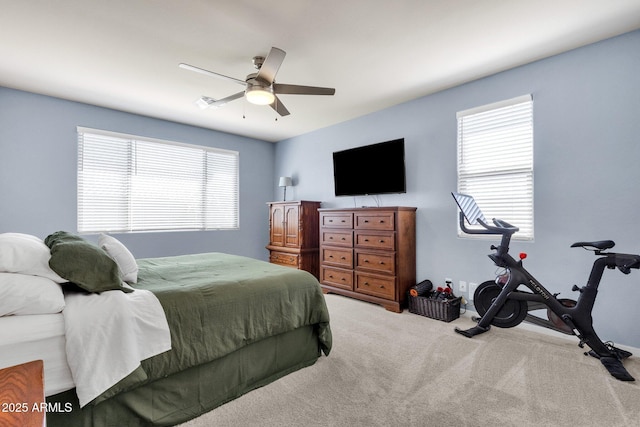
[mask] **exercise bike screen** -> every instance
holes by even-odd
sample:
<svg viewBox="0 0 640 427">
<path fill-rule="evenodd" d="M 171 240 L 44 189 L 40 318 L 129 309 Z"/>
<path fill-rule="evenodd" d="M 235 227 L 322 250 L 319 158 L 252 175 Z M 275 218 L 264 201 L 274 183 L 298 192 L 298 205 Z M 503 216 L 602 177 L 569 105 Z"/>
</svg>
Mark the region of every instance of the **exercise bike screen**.
<svg viewBox="0 0 640 427">
<path fill-rule="evenodd" d="M 460 209 L 464 215 L 470 225 L 474 225 L 478 224 L 478 219 L 484 223 L 486 223 L 486 220 L 482 212 L 476 203 L 473 197 L 471 196 L 459 193 L 451 193 Z"/>
</svg>

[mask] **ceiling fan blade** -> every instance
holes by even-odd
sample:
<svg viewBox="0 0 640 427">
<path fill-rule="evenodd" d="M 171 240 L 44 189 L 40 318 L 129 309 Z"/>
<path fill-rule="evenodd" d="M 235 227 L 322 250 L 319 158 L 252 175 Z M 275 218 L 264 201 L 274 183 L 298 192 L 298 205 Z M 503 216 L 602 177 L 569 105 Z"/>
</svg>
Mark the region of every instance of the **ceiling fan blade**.
<svg viewBox="0 0 640 427">
<path fill-rule="evenodd" d="M 206 75 L 233 81 L 239 84 L 246 85 L 246 81 L 227 76 L 194 66 L 180 62 L 179 67 L 184 69 L 200 73 Z"/>
<path fill-rule="evenodd" d="M 240 92 L 235 94 L 234 94 L 224 98 L 217 100 L 207 96 L 203 96 L 198 99 L 195 103 L 202 109 L 213 108 L 217 108 L 222 106 L 229 102 L 244 96 L 244 92 Z"/>
<path fill-rule="evenodd" d="M 286 116 L 290 114 L 290 113 L 287 108 L 283 105 L 279 98 L 276 95 L 275 101 L 271 104 L 269 105 L 281 116 Z"/>
<path fill-rule="evenodd" d="M 242 91 L 226 97 L 215 101 L 215 102 L 210 105 L 210 107 L 219 107 L 226 104 L 227 103 L 236 99 L 242 98 L 245 94 L 244 91 Z"/>
<path fill-rule="evenodd" d="M 335 95 L 335 88 L 329 88 L 309 86 L 305 86 L 286 84 L 280 84 L 276 83 L 272 85 L 274 90 L 277 94 L 287 94 L 310 95 Z"/>
<path fill-rule="evenodd" d="M 276 47 L 272 47 L 256 76 L 256 79 L 260 80 L 269 84 L 272 84 L 279 69 L 285 57 L 286 52 Z"/>
</svg>

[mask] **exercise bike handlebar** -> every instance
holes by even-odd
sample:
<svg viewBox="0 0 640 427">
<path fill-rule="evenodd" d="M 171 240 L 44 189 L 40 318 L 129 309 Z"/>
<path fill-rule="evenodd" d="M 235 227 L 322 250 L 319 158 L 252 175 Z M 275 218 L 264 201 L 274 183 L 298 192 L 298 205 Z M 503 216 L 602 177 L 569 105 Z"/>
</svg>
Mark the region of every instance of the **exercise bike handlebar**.
<svg viewBox="0 0 640 427">
<path fill-rule="evenodd" d="M 625 274 L 629 274 L 632 269 L 640 269 L 640 255 L 615 253 L 613 254 L 602 254 L 605 255 L 612 255 L 614 259 L 610 268 L 618 268 L 621 272 Z"/>
<path fill-rule="evenodd" d="M 519 228 L 510 224 L 505 221 L 498 219 L 492 218 L 493 226 L 486 223 L 486 222 L 479 218 L 476 221 L 485 229 L 472 229 L 467 227 L 465 223 L 465 216 L 462 210 L 459 214 L 460 226 L 463 231 L 468 234 L 492 234 L 511 235 L 518 231 Z"/>
<path fill-rule="evenodd" d="M 492 219 L 493 225 L 488 224 L 482 212 L 472 196 L 464 194 L 451 192 L 453 197 L 460 210 L 459 215 L 459 221 L 461 230 L 468 234 L 500 234 L 508 238 L 520 229 L 500 219 Z M 470 225 L 480 224 L 485 229 L 468 228 L 465 222 L 465 218 Z"/>
</svg>

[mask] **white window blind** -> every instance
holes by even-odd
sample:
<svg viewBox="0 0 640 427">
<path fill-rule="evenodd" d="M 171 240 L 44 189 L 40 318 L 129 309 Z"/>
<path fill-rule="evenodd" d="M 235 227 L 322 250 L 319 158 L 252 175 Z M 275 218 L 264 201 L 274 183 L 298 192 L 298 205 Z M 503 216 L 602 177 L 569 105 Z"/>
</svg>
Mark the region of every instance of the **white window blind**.
<svg viewBox="0 0 640 427">
<path fill-rule="evenodd" d="M 473 196 L 487 219 L 496 218 L 509 222 L 520 229 L 512 238 L 523 240 L 532 240 L 534 235 L 533 186 L 533 102 L 530 94 L 512 99 L 460 112 L 457 114 L 458 128 L 458 192 Z M 468 236 L 459 230 L 459 235 Z"/>
<path fill-rule="evenodd" d="M 157 140 L 78 127 L 78 231 L 82 233 L 185 230 L 230 229 L 238 228 L 239 219 L 239 157 L 238 152 Z"/>
</svg>

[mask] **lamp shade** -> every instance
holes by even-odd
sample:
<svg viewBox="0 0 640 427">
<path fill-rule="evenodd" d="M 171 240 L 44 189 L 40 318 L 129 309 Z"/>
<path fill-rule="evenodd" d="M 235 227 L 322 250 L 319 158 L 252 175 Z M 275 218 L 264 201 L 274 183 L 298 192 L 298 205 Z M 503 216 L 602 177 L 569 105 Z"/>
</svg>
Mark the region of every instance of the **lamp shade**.
<svg viewBox="0 0 640 427">
<path fill-rule="evenodd" d="M 293 186 L 292 185 L 292 181 L 291 177 L 280 177 L 279 180 L 279 187 Z"/>
</svg>

